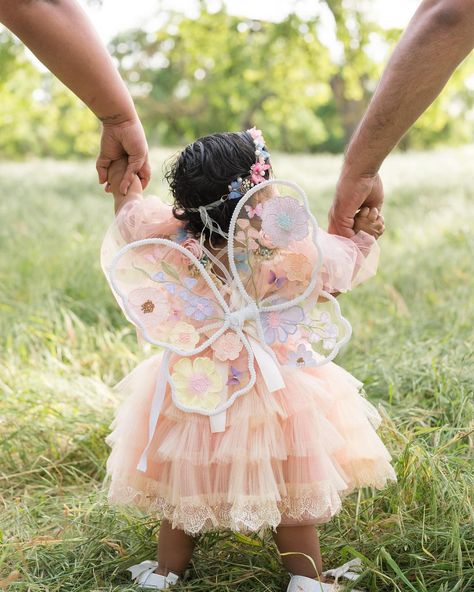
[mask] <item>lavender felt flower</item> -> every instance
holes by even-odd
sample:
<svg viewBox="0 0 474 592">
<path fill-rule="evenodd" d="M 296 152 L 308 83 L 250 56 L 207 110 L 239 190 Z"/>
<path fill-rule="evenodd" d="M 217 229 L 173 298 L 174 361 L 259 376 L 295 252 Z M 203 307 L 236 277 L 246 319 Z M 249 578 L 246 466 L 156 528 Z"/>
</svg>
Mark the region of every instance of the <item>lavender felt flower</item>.
<svg viewBox="0 0 474 592">
<path fill-rule="evenodd" d="M 288 365 L 299 367 L 309 367 L 317 365 L 316 361 L 313 356 L 313 352 L 310 350 L 308 350 L 304 344 L 300 344 L 296 351 L 289 351 L 287 357 L 288 361 Z"/>
<path fill-rule="evenodd" d="M 202 321 L 211 317 L 214 311 L 214 305 L 209 299 L 185 292 L 186 296 L 184 299 L 182 293 L 178 294 L 187 302 L 184 308 L 184 314 L 189 317 L 196 319 L 194 320 Z"/>
<path fill-rule="evenodd" d="M 278 340 L 281 343 L 287 342 L 288 336 L 294 334 L 297 330 L 297 325 L 304 320 L 304 312 L 300 306 L 293 306 L 288 309 L 279 311 L 266 312 L 261 314 L 261 321 L 266 343 L 271 344 Z"/>
</svg>

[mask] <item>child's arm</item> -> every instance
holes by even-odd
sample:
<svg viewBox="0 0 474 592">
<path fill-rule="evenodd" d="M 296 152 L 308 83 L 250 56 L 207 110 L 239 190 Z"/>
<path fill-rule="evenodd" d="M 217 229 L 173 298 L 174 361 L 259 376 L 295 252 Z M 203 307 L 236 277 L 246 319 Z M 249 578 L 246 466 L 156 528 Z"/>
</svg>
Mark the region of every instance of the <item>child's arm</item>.
<svg viewBox="0 0 474 592">
<path fill-rule="evenodd" d="M 143 198 L 141 183 L 137 175 L 134 175 L 132 182 L 129 187 L 127 194 L 123 195 L 120 190 L 120 184 L 128 163 L 127 157 L 124 157 L 114 161 L 110 165 L 108 174 L 109 184 L 106 192 L 113 193 L 115 204 L 115 214 L 117 215 L 120 209 L 129 201 Z"/>
<path fill-rule="evenodd" d="M 363 207 L 356 215 L 354 219 L 354 226 L 353 228 L 356 234 L 350 240 L 344 237 L 340 237 L 340 240 L 346 242 L 352 241 L 356 242 L 358 232 L 364 232 L 373 237 L 377 240 L 383 233 L 385 229 L 383 216 L 379 214 L 377 208 L 373 208 Z M 330 291 L 331 295 L 337 297 L 342 293 L 339 291 Z M 322 302 L 327 300 L 323 297 L 319 297 L 317 301 Z M 363 249 L 363 247 L 357 243 L 357 248 Z"/>
</svg>

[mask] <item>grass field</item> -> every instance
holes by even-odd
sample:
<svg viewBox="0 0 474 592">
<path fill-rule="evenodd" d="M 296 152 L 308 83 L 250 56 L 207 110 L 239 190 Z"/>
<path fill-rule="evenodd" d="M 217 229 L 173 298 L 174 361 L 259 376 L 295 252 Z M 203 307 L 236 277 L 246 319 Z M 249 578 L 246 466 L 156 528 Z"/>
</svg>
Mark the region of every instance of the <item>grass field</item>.
<svg viewBox="0 0 474 592">
<path fill-rule="evenodd" d="M 1 197 L 0 204 L 0 586 L 11 592 L 70 592 L 130 590 L 127 566 L 153 556 L 159 524 L 150 516 L 108 508 L 102 484 L 108 449 L 103 440 L 118 402 L 108 388 L 147 354 L 138 348 L 133 329 L 125 323 L 99 270 L 98 252 L 102 236 L 112 217 L 112 203 L 96 183 L 93 163 L 36 162 L 0 164 Z M 381 242 L 383 252 L 379 276 L 352 294 L 341 297 L 341 303 L 354 328 L 354 338 L 337 361 L 365 383 L 368 396 L 386 417 L 380 432 L 393 457 L 399 481 L 382 491 L 363 490 L 348 498 L 341 513 L 319 531 L 326 568 L 358 555 L 364 559 L 365 572 L 357 587 L 372 591 L 435 592 L 466 592 L 474 590 L 473 464 L 474 302 L 474 208 L 473 147 L 431 153 L 394 155 L 384 167 L 387 201 L 384 209 L 387 231 Z M 201 537 L 192 565 L 192 579 L 176 589 L 192 592 L 279 591 L 289 581 L 269 534 L 262 539 L 224 532 Z M 337 157 L 275 156 L 276 174 L 299 181 L 312 197 L 315 212 L 323 225 L 340 163 Z M 162 193 L 160 167 L 166 151 L 154 152 L 155 170 L 151 191 Z"/>
</svg>

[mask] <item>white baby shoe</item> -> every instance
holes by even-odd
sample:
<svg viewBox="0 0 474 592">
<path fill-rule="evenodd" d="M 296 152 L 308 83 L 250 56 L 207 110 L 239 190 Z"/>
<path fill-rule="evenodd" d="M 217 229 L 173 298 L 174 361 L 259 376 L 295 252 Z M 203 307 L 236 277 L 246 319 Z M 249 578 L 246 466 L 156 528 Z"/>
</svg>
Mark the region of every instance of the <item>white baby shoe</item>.
<svg viewBox="0 0 474 592">
<path fill-rule="evenodd" d="M 340 577 L 354 581 L 359 577 L 360 573 L 351 572 L 349 568 L 359 568 L 362 562 L 358 557 L 338 567 L 326 571 L 321 575 L 333 577 L 335 579 L 334 583 L 324 583 L 312 578 L 298 575 L 292 575 L 286 592 L 336 592 L 344 590 L 342 586 L 337 583 Z M 364 591 L 352 589 L 352 592 L 362 592 Z"/>
<path fill-rule="evenodd" d="M 154 570 L 159 566 L 157 561 L 146 560 L 127 569 L 131 574 L 132 579 L 141 589 L 151 589 L 160 590 L 167 589 L 178 581 L 179 576 L 173 572 L 169 572 L 167 576 L 154 573 Z"/>
</svg>

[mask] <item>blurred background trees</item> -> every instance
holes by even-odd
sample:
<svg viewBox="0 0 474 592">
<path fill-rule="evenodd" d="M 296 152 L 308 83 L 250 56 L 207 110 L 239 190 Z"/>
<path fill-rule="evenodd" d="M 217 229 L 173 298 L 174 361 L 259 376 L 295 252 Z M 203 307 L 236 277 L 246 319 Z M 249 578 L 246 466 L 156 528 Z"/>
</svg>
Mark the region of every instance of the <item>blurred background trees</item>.
<svg viewBox="0 0 474 592">
<path fill-rule="evenodd" d="M 109 48 L 134 98 L 151 144 L 181 145 L 209 132 L 244 129 L 254 124 L 264 128 L 270 144 L 279 150 L 293 152 L 341 152 L 366 107 L 379 79 L 387 53 L 402 33 L 399 29 L 383 29 L 371 20 L 365 3 L 324 0 L 333 18 L 335 40 L 330 46 L 322 40 L 320 18 L 304 20 L 293 13 L 278 23 L 242 18 L 228 14 L 224 8 L 211 12 L 201 0 L 199 19 L 170 11 L 161 13 L 159 23 L 154 30 L 129 30 L 118 35 L 110 42 Z M 29 155 L 64 157 L 91 156 L 97 152 L 99 126 L 94 116 L 49 73 L 38 69 L 20 43 L 4 30 L 0 34 L 0 155 L 13 158 Z M 401 149 L 430 147 L 438 144 L 460 144 L 473 141 L 474 132 L 474 65 L 472 57 L 460 67 L 443 93 L 403 140 Z"/>
</svg>

